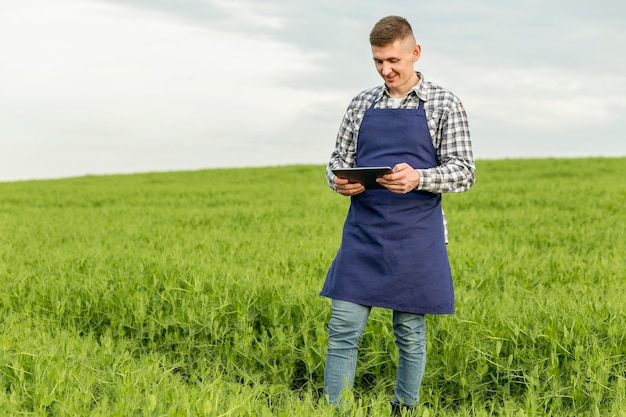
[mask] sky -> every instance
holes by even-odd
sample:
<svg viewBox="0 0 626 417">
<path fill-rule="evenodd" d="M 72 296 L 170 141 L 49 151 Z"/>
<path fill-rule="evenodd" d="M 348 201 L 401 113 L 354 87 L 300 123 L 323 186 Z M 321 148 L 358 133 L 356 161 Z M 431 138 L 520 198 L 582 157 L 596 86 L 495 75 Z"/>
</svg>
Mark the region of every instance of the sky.
<svg viewBox="0 0 626 417">
<path fill-rule="evenodd" d="M 368 39 L 370 28 L 384 15 L 402 15 L 410 21 L 423 52 L 415 67 L 428 79 L 454 92 L 462 101 L 468 115 L 476 159 L 547 157 L 626 156 L 626 3 L 621 1 L 539 0 L 510 1 L 480 0 L 423 2 L 404 0 L 92 0 L 0 0 L 0 181 L 8 181 L 108 174 L 296 164 L 327 164 L 341 119 L 351 98 L 363 90 L 383 83 L 373 65 Z"/>
</svg>

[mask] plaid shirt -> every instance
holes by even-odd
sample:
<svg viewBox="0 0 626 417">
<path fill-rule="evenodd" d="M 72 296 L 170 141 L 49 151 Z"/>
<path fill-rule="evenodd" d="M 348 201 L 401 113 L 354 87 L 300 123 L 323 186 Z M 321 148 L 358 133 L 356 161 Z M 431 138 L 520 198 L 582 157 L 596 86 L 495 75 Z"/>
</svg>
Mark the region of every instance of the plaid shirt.
<svg viewBox="0 0 626 417">
<path fill-rule="evenodd" d="M 432 140 L 440 165 L 433 168 L 417 170 L 420 176 L 420 182 L 416 190 L 438 193 L 467 191 L 475 181 L 475 171 L 467 115 L 460 100 L 450 92 L 435 84 L 426 81 L 421 73 L 416 72 L 420 79 L 403 100 L 399 108 L 416 110 L 421 99 L 424 103 L 424 107 Z M 392 100 L 385 85 L 363 91 L 352 100 L 343 118 L 337 137 L 335 149 L 331 156 L 326 172 L 328 183 L 334 189 L 334 175 L 330 169 L 345 167 L 354 167 L 356 162 L 356 151 L 359 129 L 365 113 L 375 100 L 375 108 L 383 109 L 392 108 Z"/>
<path fill-rule="evenodd" d="M 468 190 L 475 182 L 475 170 L 467 116 L 460 100 L 452 93 L 433 83 L 426 81 L 421 73 L 417 72 L 419 81 L 401 102 L 400 109 L 417 109 L 421 99 L 424 103 L 424 108 L 434 148 L 436 149 L 439 165 L 429 169 L 417 169 L 420 177 L 420 182 L 416 189 L 433 193 L 460 192 Z M 331 188 L 335 191 L 333 168 L 352 167 L 356 166 L 356 152 L 359 129 L 366 110 L 376 101 L 375 108 L 384 109 L 392 108 L 392 100 L 385 85 L 362 91 L 352 100 L 343 118 L 337 137 L 335 149 L 331 156 L 326 172 L 327 180 Z"/>
</svg>

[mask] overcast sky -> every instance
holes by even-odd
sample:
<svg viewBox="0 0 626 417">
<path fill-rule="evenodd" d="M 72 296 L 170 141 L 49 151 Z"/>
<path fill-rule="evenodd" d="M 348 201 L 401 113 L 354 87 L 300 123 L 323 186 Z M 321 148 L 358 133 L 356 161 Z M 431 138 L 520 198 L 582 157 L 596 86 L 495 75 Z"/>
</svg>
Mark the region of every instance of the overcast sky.
<svg viewBox="0 0 626 417">
<path fill-rule="evenodd" d="M 621 1 L 540 0 L 510 1 L 309 0 L 0 0 L 0 181 L 100 174 L 327 162 L 346 106 L 357 92 L 382 83 L 373 66 L 368 40 L 369 30 L 381 16 L 399 14 L 411 21 L 423 54 L 416 66 L 426 77 L 458 94 L 468 111 L 476 159 L 531 157 L 626 156 L 626 3 Z"/>
</svg>

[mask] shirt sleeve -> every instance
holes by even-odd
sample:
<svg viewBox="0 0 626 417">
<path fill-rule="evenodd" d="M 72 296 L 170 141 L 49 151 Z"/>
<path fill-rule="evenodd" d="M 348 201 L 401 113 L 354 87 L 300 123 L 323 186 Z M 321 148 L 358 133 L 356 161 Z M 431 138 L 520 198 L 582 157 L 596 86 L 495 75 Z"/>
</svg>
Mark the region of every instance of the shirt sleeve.
<svg viewBox="0 0 626 417">
<path fill-rule="evenodd" d="M 330 188 L 336 191 L 334 180 L 335 176 L 332 172 L 332 169 L 339 168 L 353 167 L 356 159 L 356 137 L 357 131 L 353 116 L 354 113 L 351 108 L 348 108 L 341 123 L 337 136 L 334 150 L 331 155 L 326 171 L 326 178 Z"/>
<path fill-rule="evenodd" d="M 455 97 L 449 104 L 440 121 L 440 127 L 437 132 L 436 145 L 439 166 L 431 168 L 417 170 L 420 176 L 420 183 L 416 189 L 434 193 L 461 192 L 469 190 L 475 181 L 475 168 L 467 115 L 460 100 Z"/>
</svg>

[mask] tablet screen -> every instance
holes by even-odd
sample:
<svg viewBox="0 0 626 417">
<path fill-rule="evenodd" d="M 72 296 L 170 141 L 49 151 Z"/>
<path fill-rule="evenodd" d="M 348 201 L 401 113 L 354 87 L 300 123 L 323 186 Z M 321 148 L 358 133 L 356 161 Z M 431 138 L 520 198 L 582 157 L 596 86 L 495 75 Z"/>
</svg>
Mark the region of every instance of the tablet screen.
<svg viewBox="0 0 626 417">
<path fill-rule="evenodd" d="M 332 169 L 332 172 L 338 177 L 347 179 L 351 182 L 357 182 L 362 184 L 367 189 L 382 189 L 384 187 L 376 182 L 376 178 L 382 177 L 383 175 L 394 172 L 390 167 L 359 167 L 355 168 L 350 168 Z"/>
</svg>

